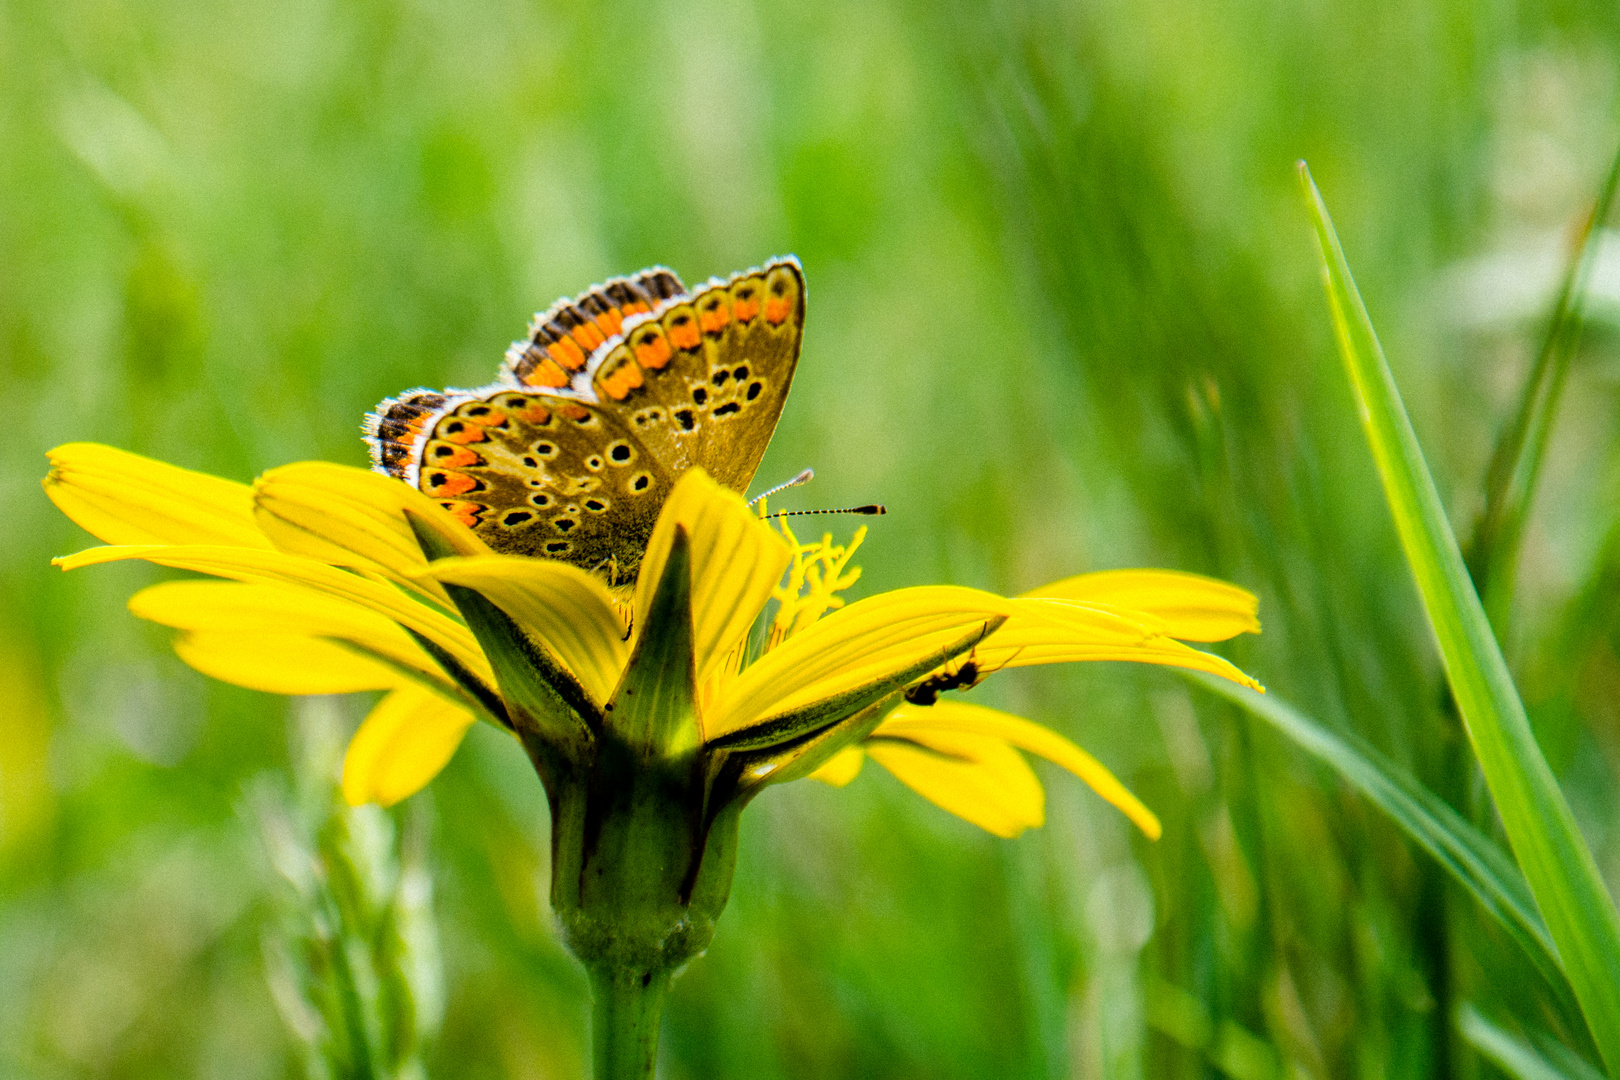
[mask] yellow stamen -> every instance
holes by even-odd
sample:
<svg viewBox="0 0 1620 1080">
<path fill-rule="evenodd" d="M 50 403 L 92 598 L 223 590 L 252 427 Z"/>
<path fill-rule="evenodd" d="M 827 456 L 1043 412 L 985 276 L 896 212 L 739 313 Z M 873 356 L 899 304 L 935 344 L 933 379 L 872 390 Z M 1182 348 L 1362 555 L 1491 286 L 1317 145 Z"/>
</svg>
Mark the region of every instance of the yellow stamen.
<svg viewBox="0 0 1620 1080">
<path fill-rule="evenodd" d="M 859 579 L 862 569 L 849 563 L 866 537 L 866 526 L 857 529 L 847 546 L 834 544 L 830 533 L 824 533 L 819 542 L 801 544 L 784 519 L 776 518 L 775 523 L 792 549 L 793 558 L 784 582 L 773 591 L 772 596 L 779 604 L 766 643 L 767 652 L 794 634 L 807 628 L 828 612 L 843 607 L 844 599 L 837 594 L 851 588 Z"/>
</svg>

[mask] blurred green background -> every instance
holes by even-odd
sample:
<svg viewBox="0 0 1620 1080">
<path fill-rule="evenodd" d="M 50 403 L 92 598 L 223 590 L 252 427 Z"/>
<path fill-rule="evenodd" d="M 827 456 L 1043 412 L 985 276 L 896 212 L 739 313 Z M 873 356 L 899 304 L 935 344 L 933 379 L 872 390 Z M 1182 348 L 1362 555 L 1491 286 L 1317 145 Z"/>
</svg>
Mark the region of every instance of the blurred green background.
<svg viewBox="0 0 1620 1080">
<path fill-rule="evenodd" d="M 1620 13 L 1598 2 L 1237 3 L 1232 0 L 618 4 L 333 0 L 0 0 L 0 381 L 9 435 L 0 454 L 0 1073 L 9 1078 L 299 1076 L 300 1051 L 277 1014 L 264 972 L 285 897 L 262 840 L 253 792 L 291 790 L 311 709 L 350 728 L 367 702 L 298 703 L 207 682 L 168 653 L 167 632 L 129 617 L 123 600 L 162 572 L 127 564 L 58 575 L 46 561 L 89 543 L 40 493 L 46 448 L 88 438 L 238 479 L 301 458 L 364 464 L 358 421 L 377 400 L 412 386 L 482 385 L 534 309 L 610 275 L 664 262 L 693 282 L 794 251 L 811 289 L 803 364 L 759 485 L 813 465 L 819 478 L 781 506 L 889 505 L 863 549 L 863 592 L 941 580 L 1016 592 L 1080 570 L 1149 564 L 1218 574 L 1258 591 L 1267 632 L 1224 651 L 1328 726 L 1359 733 L 1490 829 L 1489 805 L 1447 709 L 1433 649 L 1335 355 L 1293 161 L 1308 157 L 1330 204 L 1460 534 L 1481 510 L 1486 460 L 1537 344 L 1567 243 L 1615 151 Z M 1492 1077 L 1451 1021 L 1463 1000 L 1509 1026 L 1569 1028 L 1515 948 L 1374 810 L 1272 733 L 1164 671 L 1097 665 L 1005 674 L 973 696 L 1047 723 L 1090 748 L 1165 817 L 1165 838 L 1149 845 L 1073 779 L 1048 771 L 1049 826 L 1003 843 L 921 801 L 875 767 L 842 791 L 807 782 L 773 790 L 747 814 L 735 896 L 711 951 L 678 980 L 664 1026 L 667 1077 Z M 443 960 L 445 1018 L 423 1061 L 433 1077 L 580 1077 L 586 988 L 549 928 L 545 800 L 515 745 L 480 726 L 441 779 L 394 815 L 422 836 Z M 1530 535 L 1508 651 L 1542 741 L 1611 883 L 1620 882 L 1620 441 L 1616 438 L 1620 264 L 1602 260 Z"/>
</svg>

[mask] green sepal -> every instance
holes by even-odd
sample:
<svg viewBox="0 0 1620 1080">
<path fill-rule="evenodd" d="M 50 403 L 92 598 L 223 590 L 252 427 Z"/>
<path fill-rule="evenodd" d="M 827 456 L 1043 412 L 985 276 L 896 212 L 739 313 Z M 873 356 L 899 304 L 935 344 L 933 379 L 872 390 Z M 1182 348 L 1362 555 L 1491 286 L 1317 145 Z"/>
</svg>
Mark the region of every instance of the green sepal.
<svg viewBox="0 0 1620 1080">
<path fill-rule="evenodd" d="M 494 671 L 514 730 L 526 735 L 535 735 L 564 747 L 579 747 L 589 742 L 594 728 L 600 726 L 600 714 L 576 679 L 539 644 L 533 641 L 508 615 L 476 590 L 448 584 L 446 589 L 467 622 Z"/>
<path fill-rule="evenodd" d="M 673 757 L 693 752 L 703 743 L 696 702 L 695 645 L 691 604 L 690 546 L 686 530 L 678 526 L 662 574 L 646 612 L 636 645 L 611 701 L 604 708 L 604 726 L 648 759 Z"/>
<path fill-rule="evenodd" d="M 579 683 L 543 646 L 533 641 L 510 616 L 476 590 L 448 584 L 445 589 L 489 660 L 501 692 L 499 698 L 446 652 L 414 634 L 454 679 L 510 729 L 527 736 L 537 736 L 557 749 L 577 751 L 590 741 L 593 726 L 599 726 L 599 713 Z M 406 510 L 405 515 L 425 556 L 431 561 L 461 554 L 430 522 Z"/>
<path fill-rule="evenodd" d="M 433 522 L 406 509 L 403 513 L 424 555 L 430 562 L 437 559 L 467 554 L 465 550 L 457 547 L 450 538 L 444 535 Z"/>
<path fill-rule="evenodd" d="M 609 729 L 597 740 L 591 762 L 556 785 L 553 800 L 552 906 L 567 945 L 589 970 L 631 971 L 654 978 L 674 971 L 707 947 L 728 898 L 735 866 L 739 807 L 707 798 L 707 757 L 700 749 L 673 756 L 645 757 L 643 748 L 630 745 Z"/>
<path fill-rule="evenodd" d="M 505 704 L 497 693 L 468 669 L 452 654 L 427 637 L 408 627 L 403 627 L 410 636 L 435 660 L 454 683 L 459 686 L 476 701 L 482 710 L 501 726 L 513 731 L 513 723 Z"/>
<path fill-rule="evenodd" d="M 447 677 L 440 678 L 399 661 L 383 653 L 345 638 L 325 636 L 321 639 L 390 669 L 472 713 L 484 722 L 509 730 L 504 708 L 493 691 L 467 672 L 465 677 L 476 682 L 486 698 L 475 695 L 471 689 L 458 680 Z M 491 705 L 500 706 L 500 712 L 492 711 Z"/>
<path fill-rule="evenodd" d="M 994 616 L 981 628 L 973 630 L 936 653 L 922 659 L 900 671 L 798 709 L 777 715 L 709 741 L 712 749 L 741 751 L 770 749 L 802 738 L 834 725 L 882 701 L 918 679 L 978 645 L 1005 622 L 1007 616 Z"/>
<path fill-rule="evenodd" d="M 902 693 L 894 693 L 854 714 L 788 744 L 776 746 L 769 751 L 738 754 L 735 759 L 740 766 L 735 797 L 745 803 L 769 785 L 794 781 L 809 776 L 842 750 L 866 739 L 903 701 Z"/>
</svg>

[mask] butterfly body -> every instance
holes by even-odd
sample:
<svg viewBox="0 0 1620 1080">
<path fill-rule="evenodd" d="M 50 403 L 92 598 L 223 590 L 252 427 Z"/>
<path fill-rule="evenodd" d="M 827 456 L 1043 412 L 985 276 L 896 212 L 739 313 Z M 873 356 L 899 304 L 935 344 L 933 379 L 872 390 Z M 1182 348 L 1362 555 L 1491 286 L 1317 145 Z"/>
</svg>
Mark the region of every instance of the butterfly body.
<svg viewBox="0 0 1620 1080">
<path fill-rule="evenodd" d="M 719 482 L 742 493 L 753 478 L 779 418 L 799 356 L 805 305 L 804 281 L 798 262 L 789 256 L 688 291 L 671 271 L 660 268 L 605 283 L 536 316 L 527 338 L 509 349 L 497 383 L 476 390 L 414 391 L 385 401 L 367 418 L 366 431 L 376 467 L 436 499 L 499 552 L 562 560 L 604 574 L 616 585 L 633 579 L 653 523 L 674 482 L 689 468 L 702 467 Z"/>
</svg>

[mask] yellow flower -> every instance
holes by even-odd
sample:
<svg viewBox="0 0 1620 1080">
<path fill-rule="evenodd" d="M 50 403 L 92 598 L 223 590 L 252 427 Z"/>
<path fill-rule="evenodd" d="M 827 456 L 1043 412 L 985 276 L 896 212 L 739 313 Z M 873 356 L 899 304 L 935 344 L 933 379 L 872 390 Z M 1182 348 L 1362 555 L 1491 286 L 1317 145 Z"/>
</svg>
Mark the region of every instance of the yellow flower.
<svg viewBox="0 0 1620 1080">
<path fill-rule="evenodd" d="M 677 481 L 653 528 L 633 590 L 611 592 L 600 578 L 565 563 L 497 554 L 424 494 L 380 474 L 320 462 L 268 471 L 249 488 L 93 444 L 57 448 L 45 489 L 63 511 L 108 544 L 56 560 L 64 569 L 133 558 L 223 579 L 174 581 L 140 591 L 129 603 L 135 614 L 180 630 L 175 649 L 192 666 L 224 680 L 281 694 L 386 690 L 351 741 L 341 780 L 348 801 L 392 803 L 422 788 L 447 762 L 474 720 L 487 720 L 517 737 L 543 782 L 551 811 L 551 903 L 565 942 L 586 967 L 593 989 L 599 1075 L 651 1075 L 659 1003 L 674 973 L 708 946 L 730 894 L 741 809 L 768 785 L 810 776 L 847 784 L 869 756 L 927 799 L 1002 837 L 1042 823 L 1044 791 L 1021 753 L 1040 755 L 1077 774 L 1153 838 L 1160 822 L 1097 761 L 1049 729 L 990 709 L 938 699 L 1004 667 L 1078 660 L 1133 660 L 1205 670 L 1259 688 L 1229 662 L 1181 643 L 1256 630 L 1254 597 L 1227 584 L 1154 570 L 1081 575 L 1015 599 L 954 585 L 902 588 L 846 604 L 838 594 L 855 582 L 851 545 L 802 544 L 695 469 Z M 756 634 L 762 612 L 775 601 L 775 616 Z"/>
<path fill-rule="evenodd" d="M 846 604 L 838 594 L 859 577 L 849 561 L 865 530 L 850 545 L 802 544 L 784 527 L 780 532 L 697 470 L 683 476 L 662 510 L 632 595 L 614 595 L 598 577 L 561 563 L 496 554 L 429 498 L 391 478 L 335 464 L 302 462 L 269 471 L 249 487 L 94 444 L 70 444 L 53 451 L 45 489 L 59 508 L 106 544 L 55 561 L 65 569 L 138 558 L 227 580 L 184 580 L 149 587 L 129 601 L 135 615 L 178 629 L 175 650 L 192 667 L 222 680 L 280 694 L 387 691 L 355 736 L 344 762 L 343 791 L 349 801 L 391 804 L 419 790 L 447 763 L 470 724 L 481 718 L 519 736 L 542 774 L 567 770 L 605 729 L 619 727 L 666 757 L 702 748 L 707 765 L 740 806 L 766 785 L 811 775 L 838 786 L 852 781 L 868 756 L 937 805 L 1003 837 L 1043 823 L 1044 791 L 1020 751 L 1045 758 L 1075 773 L 1153 838 L 1159 821 L 1095 759 L 1045 727 L 983 707 L 938 699 L 939 692 L 1007 667 L 1081 660 L 1129 660 L 1202 670 L 1260 688 L 1226 660 L 1181 643 L 1220 640 L 1259 629 L 1253 595 L 1220 581 L 1167 571 L 1113 571 L 1071 578 L 1013 599 L 955 585 L 904 588 Z M 633 699 L 635 656 L 669 650 L 651 638 L 689 635 L 690 701 L 655 717 Z M 750 633 L 771 601 L 777 610 L 761 636 Z M 677 589 L 664 571 L 677 562 L 685 571 Z M 669 616 L 685 606 L 687 626 Z"/>
</svg>

